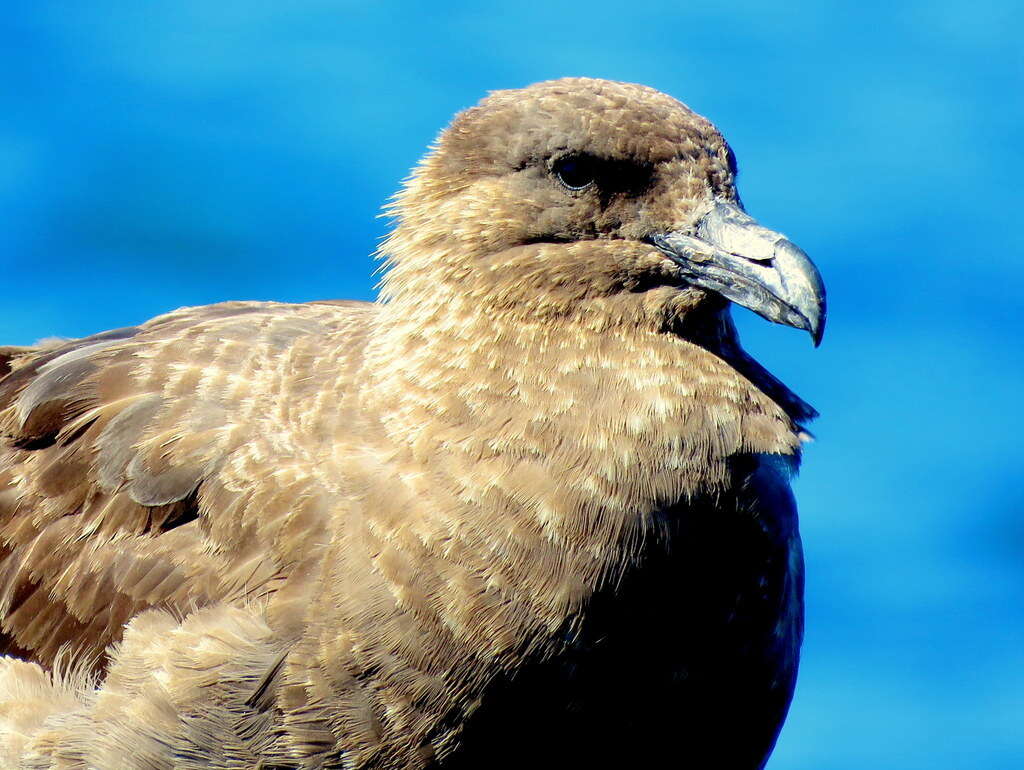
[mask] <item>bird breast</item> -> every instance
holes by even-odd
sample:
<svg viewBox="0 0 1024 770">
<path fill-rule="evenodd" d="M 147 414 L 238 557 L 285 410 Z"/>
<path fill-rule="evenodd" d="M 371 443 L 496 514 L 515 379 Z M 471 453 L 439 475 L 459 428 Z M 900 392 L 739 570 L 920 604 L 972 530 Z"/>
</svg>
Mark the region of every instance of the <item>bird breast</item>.
<svg viewBox="0 0 1024 770">
<path fill-rule="evenodd" d="M 392 597 L 410 607 L 431 606 L 431 596 L 453 595 L 433 604 L 449 608 L 452 616 L 441 620 L 463 640 L 489 639 L 495 655 L 504 653 L 503 641 L 549 633 L 580 608 L 601 582 L 636 560 L 643 545 L 660 537 L 661 513 L 678 508 L 679 503 L 724 489 L 732 482 L 731 457 L 750 452 L 794 453 L 798 442 L 790 420 L 774 402 L 710 351 L 672 335 L 619 327 L 595 331 L 578 324 L 504 324 L 498 319 L 463 315 L 457 321 L 436 317 L 428 328 L 405 318 L 368 343 L 365 371 L 373 373 L 363 389 L 380 418 L 379 442 L 364 453 L 375 461 L 345 469 L 355 488 L 367 490 L 364 504 L 345 526 L 364 530 L 369 548 L 389 576 Z M 387 354 L 379 357 L 373 345 L 380 344 Z M 432 588 L 429 575 L 442 573 Z"/>
</svg>

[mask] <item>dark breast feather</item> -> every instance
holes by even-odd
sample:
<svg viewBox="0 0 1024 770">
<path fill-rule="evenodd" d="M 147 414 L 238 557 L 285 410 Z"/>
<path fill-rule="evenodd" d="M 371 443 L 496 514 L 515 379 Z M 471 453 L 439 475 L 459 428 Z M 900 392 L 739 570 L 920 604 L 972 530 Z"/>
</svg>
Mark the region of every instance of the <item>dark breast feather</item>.
<svg viewBox="0 0 1024 770">
<path fill-rule="evenodd" d="M 462 748 L 444 768 L 535 768 L 664 766 L 750 770 L 762 766 L 775 742 L 792 698 L 802 633 L 803 603 L 803 568 L 795 505 L 788 484 L 794 457 L 748 455 L 734 458 L 733 471 L 739 483 L 723 495 L 684 503 L 663 513 L 668 537 L 649 550 L 641 564 L 591 598 L 583 624 L 566 629 L 564 650 L 496 683 L 465 728 Z M 494 752 L 496 745 L 515 745 L 509 752 Z"/>
</svg>

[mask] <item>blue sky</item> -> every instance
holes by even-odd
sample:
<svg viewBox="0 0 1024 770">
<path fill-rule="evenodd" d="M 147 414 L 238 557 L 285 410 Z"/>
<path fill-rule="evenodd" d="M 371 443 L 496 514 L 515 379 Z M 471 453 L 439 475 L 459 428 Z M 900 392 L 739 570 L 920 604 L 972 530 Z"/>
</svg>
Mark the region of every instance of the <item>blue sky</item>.
<svg viewBox="0 0 1024 770">
<path fill-rule="evenodd" d="M 0 342 L 24 344 L 48 335 L 75 336 L 136 322 L 178 306 L 241 298 L 373 297 L 372 253 L 386 226 L 379 207 L 452 114 L 489 91 L 569 74 L 638 81 L 668 91 L 717 123 L 737 151 L 744 203 L 761 222 L 785 232 L 816 259 L 830 290 L 830 327 L 821 350 L 812 350 L 805 336 L 738 312 L 746 347 L 822 412 L 798 487 L 808 564 L 808 637 L 796 700 L 771 770 L 1009 768 L 1024 758 L 1024 464 L 1022 458 L 1024 230 L 1018 224 L 1024 196 L 1024 56 L 1019 39 L 1024 10 L 1015 0 L 767 3 L 545 2 L 532 10 L 522 4 L 355 2 L 48 2 L 38 0 L 6 7 L 0 31 L 0 276 L 5 290 Z"/>
</svg>

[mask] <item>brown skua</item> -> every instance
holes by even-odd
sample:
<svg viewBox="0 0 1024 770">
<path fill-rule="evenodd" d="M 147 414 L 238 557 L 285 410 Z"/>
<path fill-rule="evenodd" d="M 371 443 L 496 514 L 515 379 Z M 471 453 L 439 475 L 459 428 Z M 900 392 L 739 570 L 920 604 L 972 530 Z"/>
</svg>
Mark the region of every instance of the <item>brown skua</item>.
<svg viewBox="0 0 1024 770">
<path fill-rule="evenodd" d="M 455 118 L 388 208 L 396 225 L 381 250 L 388 263 L 379 302 L 237 302 L 178 310 L 135 327 L 30 349 L 0 348 L 0 652 L 0 748 L 0 766 L 35 768 L 531 768 L 616 767 L 761 768 L 771 750 L 792 696 L 802 631 L 802 560 L 790 483 L 811 409 L 741 350 L 729 313 L 730 300 L 821 339 L 825 295 L 814 267 L 792 243 L 747 218 L 738 202 L 733 154 L 714 126 L 675 100 L 646 87 L 591 79 L 568 79 L 496 93 Z"/>
</svg>

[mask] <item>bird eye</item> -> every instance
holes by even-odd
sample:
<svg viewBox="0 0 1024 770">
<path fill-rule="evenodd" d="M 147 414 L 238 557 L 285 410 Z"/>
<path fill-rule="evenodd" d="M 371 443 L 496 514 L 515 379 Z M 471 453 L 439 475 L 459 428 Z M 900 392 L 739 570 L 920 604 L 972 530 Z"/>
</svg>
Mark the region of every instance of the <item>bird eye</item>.
<svg viewBox="0 0 1024 770">
<path fill-rule="evenodd" d="M 582 190 L 590 186 L 595 181 L 596 173 L 596 166 L 593 159 L 580 155 L 570 155 L 562 158 L 555 162 L 552 170 L 562 185 L 571 190 L 576 191 Z"/>
</svg>

